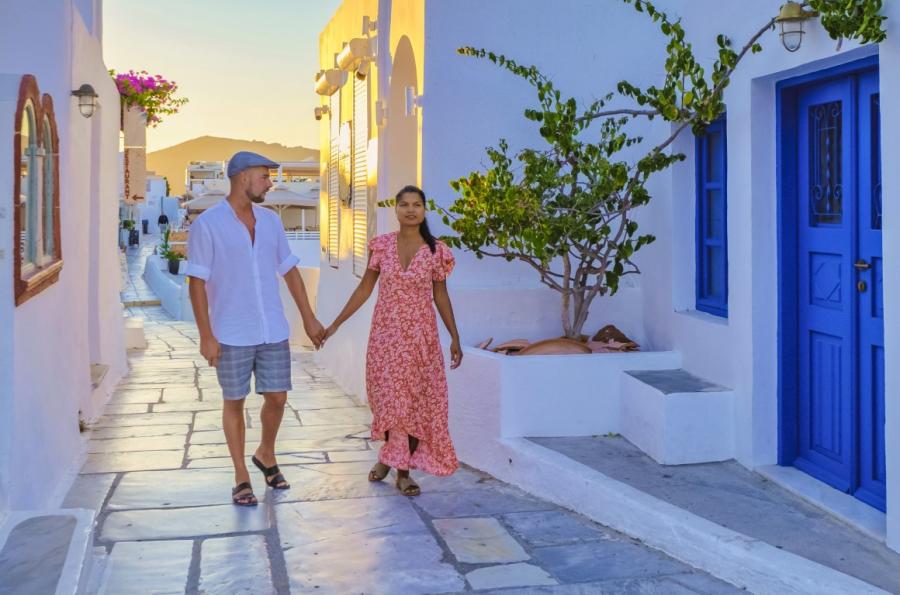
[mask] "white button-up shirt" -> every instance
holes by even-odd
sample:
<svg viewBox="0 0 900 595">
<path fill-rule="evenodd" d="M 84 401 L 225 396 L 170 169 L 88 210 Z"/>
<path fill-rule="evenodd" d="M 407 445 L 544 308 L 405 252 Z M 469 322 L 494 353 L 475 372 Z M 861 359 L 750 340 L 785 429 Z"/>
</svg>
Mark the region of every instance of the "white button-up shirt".
<svg viewBox="0 0 900 595">
<path fill-rule="evenodd" d="M 192 223 L 189 235 L 186 275 L 206 281 L 212 332 L 219 342 L 227 345 L 246 346 L 280 342 L 289 339 L 290 331 L 280 297 L 278 276 L 283 276 L 299 264 L 299 260 L 290 250 L 280 218 L 271 210 L 253 205 L 255 219 L 255 242 L 251 242 L 249 231 L 239 219 L 227 199 L 223 199 L 220 203 L 204 212 Z"/>
</svg>

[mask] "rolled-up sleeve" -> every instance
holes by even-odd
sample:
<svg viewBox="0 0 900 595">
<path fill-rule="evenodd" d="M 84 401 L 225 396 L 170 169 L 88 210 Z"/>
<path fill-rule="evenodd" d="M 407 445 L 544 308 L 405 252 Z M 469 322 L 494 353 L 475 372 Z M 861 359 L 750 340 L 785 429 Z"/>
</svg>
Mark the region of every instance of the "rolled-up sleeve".
<svg viewBox="0 0 900 595">
<path fill-rule="evenodd" d="M 283 225 L 279 219 L 277 229 L 277 235 L 278 239 L 277 243 L 276 256 L 278 274 L 282 277 L 299 264 L 299 258 L 292 253 L 286 237 Z"/>
<path fill-rule="evenodd" d="M 188 236 L 188 256 L 185 275 L 205 281 L 209 280 L 213 266 L 214 254 L 214 249 L 211 232 L 202 220 L 198 219 L 191 227 Z"/>
</svg>

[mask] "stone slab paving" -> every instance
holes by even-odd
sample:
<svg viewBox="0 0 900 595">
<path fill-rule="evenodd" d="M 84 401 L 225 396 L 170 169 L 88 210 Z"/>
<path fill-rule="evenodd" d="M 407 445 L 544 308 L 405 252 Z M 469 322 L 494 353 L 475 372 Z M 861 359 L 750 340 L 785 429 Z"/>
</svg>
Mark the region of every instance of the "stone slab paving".
<svg viewBox="0 0 900 595">
<path fill-rule="evenodd" d="M 447 479 L 415 474 L 424 493 L 415 499 L 400 496 L 391 479 L 370 484 L 365 477 L 377 453 L 368 439 L 369 413 L 360 401 L 339 389 L 313 361 L 310 353 L 294 352 L 293 383 L 278 445 L 279 461 L 293 488 L 278 493 L 265 489 L 260 474 L 250 466 L 260 505 L 249 509 L 230 505 L 232 472 L 221 428 L 221 397 L 202 358 L 196 358 L 197 336 L 194 326 L 172 320 L 159 307 L 129 308 L 133 314 L 144 318 L 149 349 L 130 353 L 131 370 L 112 399 L 108 411 L 87 434 L 91 453 L 66 502 L 99 510 L 96 544 L 109 552 L 112 569 L 108 593 L 246 593 L 395 594 L 480 592 L 537 593 L 731 593 L 737 590 L 630 539 L 466 467 Z M 259 438 L 259 396 L 247 398 L 248 457 Z"/>
<path fill-rule="evenodd" d="M 534 442 L 563 454 L 606 475 L 708 520 L 865 581 L 892 593 L 900 593 L 900 554 L 808 503 L 772 482 L 733 461 L 690 465 L 662 466 L 621 437 L 574 437 L 570 438 L 533 438 Z"/>
</svg>

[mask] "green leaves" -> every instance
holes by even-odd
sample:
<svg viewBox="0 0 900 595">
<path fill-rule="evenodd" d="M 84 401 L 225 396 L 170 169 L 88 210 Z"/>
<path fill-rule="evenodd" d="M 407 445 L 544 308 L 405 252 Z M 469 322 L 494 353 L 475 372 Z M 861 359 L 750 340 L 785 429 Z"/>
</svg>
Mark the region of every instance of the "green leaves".
<svg viewBox="0 0 900 595">
<path fill-rule="evenodd" d="M 844 38 L 858 41 L 862 43 L 880 43 L 886 39 L 886 32 L 883 26 L 886 17 L 880 14 L 883 4 L 883 0 L 808 0 L 807 4 L 813 10 L 819 13 L 819 19 L 822 25 L 833 39 L 839 39 Z"/>
<path fill-rule="evenodd" d="M 759 39 L 771 30 L 769 21 L 737 52 L 727 35 L 716 36 L 717 59 L 705 69 L 698 63 L 680 20 L 672 20 L 647 0 L 622 0 L 637 11 L 648 15 L 666 38 L 665 77 L 660 86 L 639 87 L 626 80 L 618 82 L 616 91 L 583 106 L 574 98 L 565 96 L 534 66 L 524 66 L 506 56 L 480 48 L 461 47 L 459 54 L 488 61 L 526 81 L 534 90 L 537 102 L 523 111 L 524 118 L 536 126 L 543 145 L 511 151 L 505 139 L 486 149 L 489 166 L 449 182 L 457 198 L 447 210 L 432 204 L 455 234 L 443 239 L 452 247 L 470 249 L 479 259 L 488 256 L 524 262 L 535 269 L 543 283 L 562 294 L 564 329 L 568 337 L 578 337 L 593 298 L 617 293 L 622 276 L 640 273 L 632 258 L 657 238 L 650 234 L 640 235 L 634 211 L 652 200 L 645 186 L 650 177 L 685 159 L 683 154 L 666 152 L 672 140 L 687 127 L 697 134 L 725 111 L 724 92 L 742 57 L 763 51 Z M 821 13 L 821 22 L 833 37 L 845 37 L 867 42 L 884 40 L 881 0 L 808 0 L 808 5 Z M 672 136 L 653 146 L 644 146 L 642 138 L 629 135 L 627 129 L 633 119 L 658 116 L 673 124 Z M 636 108 L 607 107 L 615 99 Z"/>
</svg>

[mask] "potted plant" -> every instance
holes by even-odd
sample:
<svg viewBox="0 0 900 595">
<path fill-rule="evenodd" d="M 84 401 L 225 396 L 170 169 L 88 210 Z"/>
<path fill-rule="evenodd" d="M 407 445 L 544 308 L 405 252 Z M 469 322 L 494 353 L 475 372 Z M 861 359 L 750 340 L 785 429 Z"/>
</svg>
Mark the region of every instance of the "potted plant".
<svg viewBox="0 0 900 595">
<path fill-rule="evenodd" d="M 163 121 L 162 116 L 175 115 L 180 107 L 187 103 L 189 99 L 176 97 L 178 86 L 174 81 L 170 81 L 159 75 L 151 75 L 146 71 L 137 72 L 130 70 L 126 73 L 120 73 L 110 70 L 110 74 L 114 80 L 122 100 L 123 104 L 126 108 L 135 107 L 141 110 L 146 116 L 147 126 L 155 127 Z"/>
<path fill-rule="evenodd" d="M 134 245 L 138 245 L 140 241 L 140 236 L 138 231 L 136 227 L 135 221 L 131 219 L 127 219 L 122 222 L 122 227 L 127 233 L 127 243 L 129 246 Z"/>
<path fill-rule="evenodd" d="M 179 275 L 180 261 L 185 259 L 185 256 L 179 252 L 170 250 L 166 250 L 162 255 L 168 262 L 168 271 L 174 275 Z"/>
</svg>

